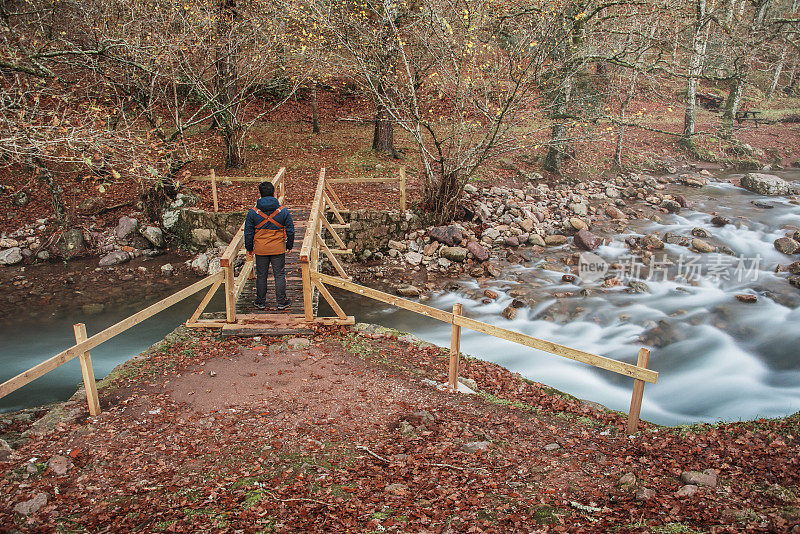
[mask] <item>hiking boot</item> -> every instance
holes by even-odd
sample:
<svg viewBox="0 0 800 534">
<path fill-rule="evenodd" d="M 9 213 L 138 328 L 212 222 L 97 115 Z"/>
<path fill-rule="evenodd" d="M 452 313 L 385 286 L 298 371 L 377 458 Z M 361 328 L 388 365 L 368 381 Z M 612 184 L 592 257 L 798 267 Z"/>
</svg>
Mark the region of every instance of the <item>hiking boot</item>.
<svg viewBox="0 0 800 534">
<path fill-rule="evenodd" d="M 256 301 L 253 302 L 255 303 L 253 303 L 256 308 L 260 310 L 265 310 L 267 306 L 266 307 L 266 303 L 260 303 Z"/>
<path fill-rule="evenodd" d="M 277 309 L 282 310 L 287 309 L 291 304 L 291 300 L 287 299 L 286 301 L 282 303 L 277 305 Z"/>
</svg>

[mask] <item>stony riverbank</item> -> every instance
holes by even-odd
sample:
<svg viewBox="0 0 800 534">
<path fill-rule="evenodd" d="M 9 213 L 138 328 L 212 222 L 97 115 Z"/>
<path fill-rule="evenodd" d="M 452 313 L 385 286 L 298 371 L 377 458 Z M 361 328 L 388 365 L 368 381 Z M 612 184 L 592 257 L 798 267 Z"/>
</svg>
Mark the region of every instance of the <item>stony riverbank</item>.
<svg viewBox="0 0 800 534">
<path fill-rule="evenodd" d="M 361 325 L 353 330 L 325 329 L 308 338 L 219 340 L 212 334 L 181 329 L 111 374 L 100 387 L 103 414 L 87 418 L 80 393 L 45 416 L 5 414 L 0 420 L 16 434 L 11 448 L 0 442 L 0 519 L 9 531 L 195 531 L 199 529 L 244 531 L 475 532 L 599 532 L 712 531 L 793 532 L 800 531 L 798 415 L 784 419 L 672 429 L 647 425 L 634 439 L 623 436 L 623 416 L 534 383 L 491 363 L 466 358 L 461 374 L 476 394 L 451 394 L 436 387 L 446 377 L 446 351 L 385 328 Z"/>
</svg>

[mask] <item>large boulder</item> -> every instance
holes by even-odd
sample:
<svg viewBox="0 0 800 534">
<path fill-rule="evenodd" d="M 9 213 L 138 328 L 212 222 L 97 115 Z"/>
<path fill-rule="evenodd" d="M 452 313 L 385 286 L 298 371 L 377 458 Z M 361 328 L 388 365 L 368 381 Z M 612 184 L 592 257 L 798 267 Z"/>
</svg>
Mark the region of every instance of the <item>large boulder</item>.
<svg viewBox="0 0 800 534">
<path fill-rule="evenodd" d="M 148 226 L 141 230 L 141 235 L 145 238 L 154 246 L 157 248 L 161 248 L 165 246 L 165 241 L 162 230 L 155 226 Z"/>
<path fill-rule="evenodd" d="M 691 245 L 697 252 L 704 253 L 711 253 L 716 251 L 716 247 L 705 241 L 698 238 L 696 238 L 691 240 Z"/>
<path fill-rule="evenodd" d="M 116 228 L 114 232 L 118 239 L 124 239 L 128 237 L 138 227 L 138 223 L 137 219 L 126 216 L 120 217 L 120 219 Z"/>
<path fill-rule="evenodd" d="M 583 229 L 577 232 L 574 236 L 574 241 L 575 245 L 587 251 L 594 250 L 603 243 L 603 239 L 587 230 Z"/>
<path fill-rule="evenodd" d="M 449 260 L 457 262 L 463 262 L 466 258 L 468 250 L 462 247 L 442 247 L 439 252 L 441 256 Z"/>
<path fill-rule="evenodd" d="M 64 259 L 69 259 L 84 254 L 86 251 L 83 233 L 81 229 L 77 228 L 69 228 L 60 235 L 56 240 L 53 246 L 53 252 L 60 257 Z"/>
<path fill-rule="evenodd" d="M 428 230 L 428 235 L 433 239 L 443 244 L 451 247 L 459 244 L 463 238 L 463 233 L 458 227 L 454 225 L 446 226 L 433 227 Z"/>
<path fill-rule="evenodd" d="M 786 195 L 791 194 L 792 188 L 789 183 L 777 176 L 763 173 L 748 173 L 741 181 L 742 187 L 750 191 L 763 195 Z"/>
<path fill-rule="evenodd" d="M 11 248 L 0 251 L 0 265 L 13 265 L 19 263 L 24 259 L 21 253 L 21 249 L 18 247 L 13 247 Z"/>
<path fill-rule="evenodd" d="M 776 249 L 780 252 L 784 254 L 790 255 L 794 254 L 800 250 L 800 243 L 791 238 L 787 237 L 783 237 L 775 240 L 774 245 Z"/>
<path fill-rule="evenodd" d="M 489 256 L 488 250 L 476 241 L 470 241 L 467 245 L 467 250 L 473 254 L 474 258 L 478 261 L 482 262 L 488 260 Z"/>
</svg>

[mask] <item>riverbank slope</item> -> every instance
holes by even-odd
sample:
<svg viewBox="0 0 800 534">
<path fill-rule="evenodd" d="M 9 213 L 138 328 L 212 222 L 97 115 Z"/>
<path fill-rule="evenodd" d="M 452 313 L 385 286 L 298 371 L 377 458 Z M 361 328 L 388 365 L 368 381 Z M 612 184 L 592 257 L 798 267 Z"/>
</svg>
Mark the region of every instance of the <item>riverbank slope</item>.
<svg viewBox="0 0 800 534">
<path fill-rule="evenodd" d="M 215 334 L 181 329 L 111 374 L 101 385 L 102 415 L 87 418 L 81 393 L 33 423 L 5 414 L 15 431 L 12 450 L 0 454 L 0 522 L 10 531 L 162 531 L 473 532 L 560 531 L 585 532 L 800 531 L 799 474 L 800 417 L 695 427 L 661 428 L 646 424 L 634 438 L 624 436 L 624 416 L 531 382 L 495 364 L 466 358 L 460 374 L 478 393 L 454 395 L 435 387 L 446 380 L 446 350 L 379 327 L 361 326 L 354 329 L 323 329 L 308 338 L 218 339 Z"/>
</svg>

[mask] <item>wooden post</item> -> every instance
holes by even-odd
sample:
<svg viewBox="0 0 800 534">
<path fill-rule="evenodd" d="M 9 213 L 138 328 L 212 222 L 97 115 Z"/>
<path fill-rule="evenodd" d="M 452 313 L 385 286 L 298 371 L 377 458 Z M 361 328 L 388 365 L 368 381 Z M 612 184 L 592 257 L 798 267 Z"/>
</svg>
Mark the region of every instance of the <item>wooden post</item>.
<svg viewBox="0 0 800 534">
<path fill-rule="evenodd" d="M 405 168 L 401 166 L 400 171 L 400 180 L 399 184 L 400 196 L 400 208 L 403 213 L 406 209 L 406 177 Z"/>
<path fill-rule="evenodd" d="M 79 358 L 89 411 L 92 416 L 96 416 L 101 412 L 91 357 L 89 350 L 80 354 Z M 80 343 L 87 340 L 87 331 L 84 323 L 74 324 L 74 330 L 76 343 Z"/>
<path fill-rule="evenodd" d="M 304 313 L 304 317 L 307 322 L 310 322 L 314 320 L 313 307 L 313 293 L 310 269 L 309 257 L 300 257 L 303 289 Z"/>
<path fill-rule="evenodd" d="M 229 263 L 223 267 L 225 275 L 225 286 L 226 308 L 226 321 L 229 323 L 236 323 L 236 304 L 235 281 L 233 265 Z"/>
<path fill-rule="evenodd" d="M 637 378 L 634 383 L 630 409 L 627 424 L 627 435 L 633 434 L 637 431 L 645 383 L 646 382 Z M 646 369 L 649 363 L 650 350 L 641 347 L 638 354 L 637 366 Z"/>
<path fill-rule="evenodd" d="M 212 192 L 213 204 L 214 212 L 218 212 L 218 200 L 216 182 L 215 170 L 212 168 L 210 171 L 211 182 Z"/>
<path fill-rule="evenodd" d="M 452 391 L 457 391 L 458 387 L 458 377 L 460 354 L 460 343 L 461 327 L 453 323 L 451 331 L 451 340 L 448 384 Z M 461 303 L 455 303 L 453 306 L 453 316 L 459 315 L 463 312 L 463 307 Z"/>
</svg>

